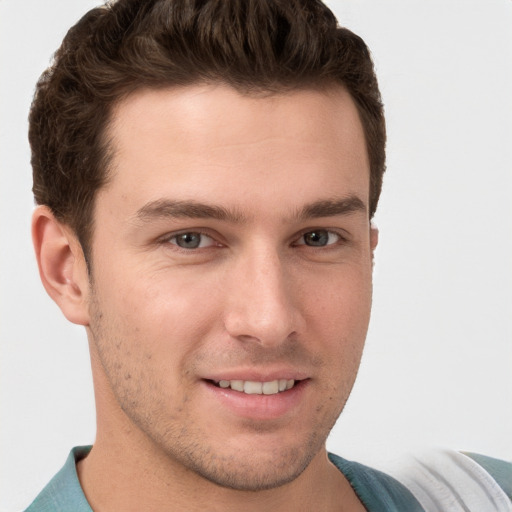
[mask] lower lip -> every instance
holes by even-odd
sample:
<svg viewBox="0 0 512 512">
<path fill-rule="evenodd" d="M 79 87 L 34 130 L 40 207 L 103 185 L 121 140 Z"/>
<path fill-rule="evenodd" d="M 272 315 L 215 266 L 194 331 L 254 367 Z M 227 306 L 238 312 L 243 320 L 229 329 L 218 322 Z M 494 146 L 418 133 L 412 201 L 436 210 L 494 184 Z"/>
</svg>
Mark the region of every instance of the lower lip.
<svg viewBox="0 0 512 512">
<path fill-rule="evenodd" d="M 271 395 L 257 394 L 248 394 L 241 392 L 235 391 L 229 388 L 221 388 L 208 381 L 203 381 L 208 392 L 212 395 L 226 408 L 237 416 L 244 418 L 255 420 L 270 420 L 285 417 L 293 412 L 302 402 L 309 383 L 308 379 L 297 382 L 290 390 Z"/>
</svg>

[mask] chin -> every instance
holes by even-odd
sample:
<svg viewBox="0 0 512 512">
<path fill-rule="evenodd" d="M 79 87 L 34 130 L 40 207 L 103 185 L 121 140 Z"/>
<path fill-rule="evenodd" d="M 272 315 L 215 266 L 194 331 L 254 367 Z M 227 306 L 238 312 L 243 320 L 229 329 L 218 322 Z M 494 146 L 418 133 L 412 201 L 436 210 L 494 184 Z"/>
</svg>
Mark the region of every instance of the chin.
<svg viewBox="0 0 512 512">
<path fill-rule="evenodd" d="M 321 451 L 325 444 L 325 439 L 316 433 L 301 442 L 296 439 L 292 442 L 284 443 L 271 442 L 262 435 L 261 443 L 241 445 L 241 443 L 229 444 L 228 437 L 221 446 L 208 446 L 198 443 L 191 444 L 178 450 L 176 444 L 168 455 L 183 467 L 205 480 L 219 487 L 241 491 L 253 492 L 277 488 L 285 485 L 293 481 L 303 473 L 317 454 Z"/>
<path fill-rule="evenodd" d="M 253 492 L 277 488 L 285 485 L 296 479 L 308 466 L 315 454 L 304 453 L 300 454 L 295 450 L 289 453 L 263 457 L 260 455 L 255 457 L 254 453 L 241 460 L 240 453 L 236 458 L 230 459 L 224 458 L 220 459 L 213 457 L 209 461 L 203 460 L 201 465 L 190 468 L 207 481 L 221 487 L 240 491 Z"/>
</svg>

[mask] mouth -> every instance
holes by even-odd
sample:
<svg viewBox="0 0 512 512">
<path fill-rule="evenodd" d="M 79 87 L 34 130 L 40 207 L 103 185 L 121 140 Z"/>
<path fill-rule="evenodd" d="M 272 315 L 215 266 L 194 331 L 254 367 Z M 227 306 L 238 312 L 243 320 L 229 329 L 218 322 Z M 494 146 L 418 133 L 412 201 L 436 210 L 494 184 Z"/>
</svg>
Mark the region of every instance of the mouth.
<svg viewBox="0 0 512 512">
<path fill-rule="evenodd" d="M 239 378 L 229 379 L 227 374 L 223 380 L 220 375 L 203 379 L 208 399 L 204 407 L 210 407 L 214 404 L 221 404 L 222 408 L 214 408 L 215 414 L 222 414 L 227 413 L 231 423 L 234 417 L 258 422 L 262 421 L 266 422 L 275 420 L 286 421 L 298 414 L 307 403 L 310 397 L 309 385 L 311 380 L 310 376 L 297 372 L 285 371 L 266 376 L 252 375 L 246 376 L 255 380 L 244 380 Z M 229 375 L 229 377 L 242 377 L 238 371 L 239 375 Z"/>
<path fill-rule="evenodd" d="M 230 389 L 234 391 L 251 395 L 273 395 L 285 392 L 293 388 L 297 383 L 302 382 L 292 379 L 278 379 L 270 381 L 263 382 L 244 380 L 222 380 L 218 381 L 212 380 L 209 381 L 215 386 L 224 389 Z"/>
</svg>

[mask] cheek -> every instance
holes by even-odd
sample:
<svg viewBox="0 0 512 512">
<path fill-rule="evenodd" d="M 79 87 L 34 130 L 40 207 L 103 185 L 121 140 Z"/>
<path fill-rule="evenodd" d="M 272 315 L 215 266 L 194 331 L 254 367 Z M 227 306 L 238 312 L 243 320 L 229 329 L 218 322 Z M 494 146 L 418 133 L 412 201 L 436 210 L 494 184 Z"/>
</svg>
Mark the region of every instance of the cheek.
<svg viewBox="0 0 512 512">
<path fill-rule="evenodd" d="M 212 329 L 216 319 L 221 317 L 218 311 L 220 301 L 216 295 L 217 291 L 208 288 L 202 280 L 192 280 L 178 273 L 143 271 L 138 272 L 112 273 L 108 285 L 98 291 L 105 316 L 109 318 L 109 323 L 116 326 L 118 336 L 128 343 L 137 344 L 139 349 L 144 348 L 145 352 L 153 355 L 168 354 L 169 347 L 173 347 L 173 354 L 185 353 L 194 350 L 196 344 Z"/>
<path fill-rule="evenodd" d="M 302 294 L 309 299 L 305 305 L 307 332 L 307 339 L 321 354 L 325 364 L 324 371 L 324 381 L 327 387 L 323 390 L 329 397 L 337 397 L 333 402 L 343 406 L 350 392 L 358 371 L 366 337 L 370 315 L 372 289 L 370 272 L 361 267 L 357 272 L 340 272 L 324 282 L 324 287 Z"/>
<path fill-rule="evenodd" d="M 325 331 L 329 338 L 335 339 L 346 338 L 358 339 L 365 336 L 370 316 L 372 293 L 371 273 L 363 266 L 352 268 L 343 268 L 338 271 L 327 274 L 321 279 L 307 282 L 301 287 L 300 294 L 304 299 L 303 308 L 304 314 L 308 320 L 307 325 L 314 325 L 318 329 Z"/>
</svg>

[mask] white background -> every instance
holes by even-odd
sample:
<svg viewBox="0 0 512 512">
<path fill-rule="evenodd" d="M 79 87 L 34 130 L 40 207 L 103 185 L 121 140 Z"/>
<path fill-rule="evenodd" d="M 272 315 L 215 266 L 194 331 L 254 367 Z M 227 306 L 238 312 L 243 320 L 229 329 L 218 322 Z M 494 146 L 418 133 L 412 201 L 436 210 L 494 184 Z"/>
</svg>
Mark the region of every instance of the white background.
<svg viewBox="0 0 512 512">
<path fill-rule="evenodd" d="M 512 0 L 334 0 L 330 2 L 342 24 L 362 35 L 372 49 L 386 106 L 389 133 L 388 166 L 383 195 L 376 219 L 382 233 L 376 256 L 374 311 L 361 371 L 352 396 L 329 441 L 329 448 L 349 458 L 378 465 L 420 445 L 440 445 L 512 459 Z M 62 465 L 71 446 L 94 441 L 94 408 L 85 331 L 67 323 L 40 286 L 29 236 L 30 215 L 33 208 L 26 119 L 34 84 L 70 25 L 97 2 L 89 0 L 0 0 L 1 103 L 0 146 L 0 339 L 1 343 L 0 434 L 0 511 L 5 512 L 23 508 Z"/>
</svg>

